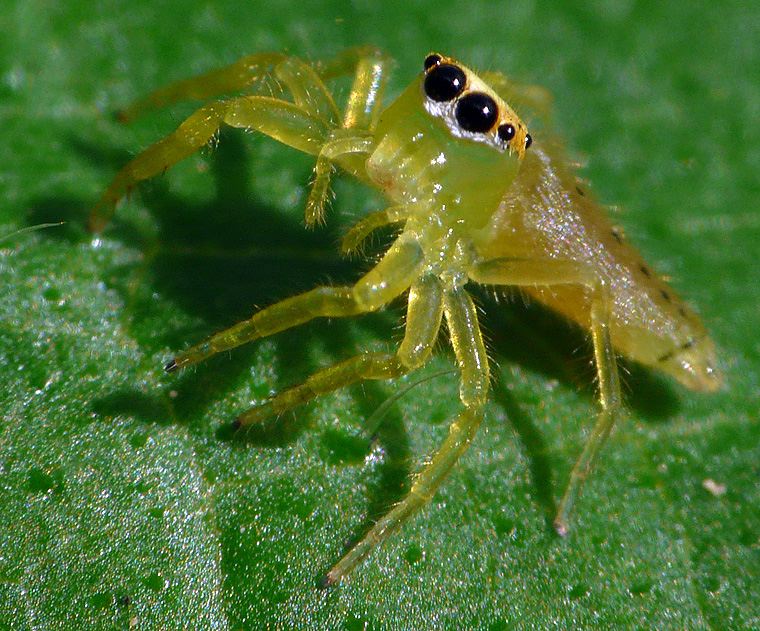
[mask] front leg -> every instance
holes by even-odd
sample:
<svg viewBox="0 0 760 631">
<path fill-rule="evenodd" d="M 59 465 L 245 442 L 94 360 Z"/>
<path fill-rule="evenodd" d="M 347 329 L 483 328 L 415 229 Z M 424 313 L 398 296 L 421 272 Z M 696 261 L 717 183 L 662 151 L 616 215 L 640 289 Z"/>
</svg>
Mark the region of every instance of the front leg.
<svg viewBox="0 0 760 631">
<path fill-rule="evenodd" d="M 333 163 L 337 162 L 346 166 L 347 170 L 354 171 L 357 176 L 361 178 L 366 158 L 375 148 L 374 140 L 368 135 L 361 133 L 357 134 L 347 129 L 337 129 L 332 132 L 329 139 L 323 145 L 317 157 L 312 185 L 305 207 L 305 222 L 308 228 L 324 222 L 324 208 L 330 192 L 330 182 L 334 169 Z"/>
<path fill-rule="evenodd" d="M 373 130 L 379 117 L 391 59 L 378 48 L 371 46 L 362 46 L 347 49 L 331 59 L 314 62 L 314 69 L 323 80 L 329 80 L 338 77 L 353 74 L 354 79 L 344 114 L 343 128 L 360 128 Z"/>
<path fill-rule="evenodd" d="M 327 393 L 362 380 L 394 378 L 415 370 L 426 362 L 431 353 L 439 331 L 442 312 L 442 291 L 439 279 L 431 274 L 416 280 L 409 292 L 405 337 L 395 353 L 363 353 L 312 374 L 301 384 L 279 393 L 261 405 L 251 409 L 239 416 L 236 423 L 238 427 L 260 422 L 270 417 L 275 416 Z"/>
<path fill-rule="evenodd" d="M 306 203 L 305 214 L 306 226 L 311 227 L 324 222 L 324 207 L 329 195 L 330 181 L 336 164 L 361 180 L 366 179 L 365 165 L 367 157 L 375 148 L 372 133 L 377 123 L 382 105 L 382 99 L 387 79 L 388 60 L 377 49 L 357 48 L 348 51 L 323 67 L 317 64 L 316 71 L 326 77 L 354 72 L 354 78 L 341 125 L 333 131 L 330 138 L 324 144 L 317 158 L 314 180 Z"/>
<path fill-rule="evenodd" d="M 216 102 L 199 109 L 184 121 L 175 131 L 146 149 L 121 169 L 90 214 L 89 226 L 92 231 L 101 232 L 113 214 L 117 202 L 137 184 L 164 172 L 172 166 L 206 146 L 223 124 L 235 127 L 259 131 L 283 143 L 310 154 L 319 154 L 329 129 L 326 123 L 321 119 L 310 115 L 293 103 L 269 97 L 251 96 Z"/>
<path fill-rule="evenodd" d="M 251 96 L 234 98 L 210 104 L 196 111 L 174 132 L 145 150 L 119 172 L 90 215 L 89 226 L 93 232 L 102 231 L 113 213 L 116 203 L 139 182 L 159 174 L 203 147 L 209 142 L 222 124 L 261 131 L 288 145 L 317 156 L 314 181 L 306 204 L 305 217 L 308 227 L 324 222 L 324 206 L 329 195 L 330 179 L 336 164 L 361 179 L 366 179 L 364 163 L 374 147 L 371 135 L 378 118 L 387 77 L 388 59 L 377 48 L 351 48 L 330 61 L 312 64 L 277 53 L 264 53 L 246 57 L 227 67 L 168 86 L 131 105 L 119 115 L 122 120 L 129 120 L 146 111 L 189 98 L 200 99 L 240 90 L 268 77 L 278 85 L 277 97 Z M 343 117 L 323 80 L 351 73 L 355 76 Z M 285 89 L 292 96 L 293 103 L 283 100 Z"/>
<path fill-rule="evenodd" d="M 376 523 L 364 537 L 346 553 L 342 559 L 326 574 L 324 581 L 325 586 L 336 584 L 363 560 L 372 550 L 383 542 L 417 511 L 428 503 L 462 454 L 466 451 L 474 437 L 483 417 L 483 410 L 489 388 L 489 374 L 488 361 L 473 301 L 463 288 L 447 290 L 444 295 L 444 311 L 451 341 L 460 371 L 460 399 L 464 408 L 451 423 L 448 434 L 441 446 L 417 475 L 407 495 Z"/>
<path fill-rule="evenodd" d="M 617 363 L 610 335 L 610 298 L 608 289 L 587 265 L 573 261 L 555 260 L 525 260 L 497 259 L 475 265 L 468 275 L 476 282 L 489 285 L 522 286 L 553 286 L 567 284 L 579 284 L 587 288 L 591 295 L 591 332 L 598 380 L 601 409 L 597 420 L 573 469 L 554 521 L 555 530 L 563 537 L 567 534 L 570 514 L 585 481 L 592 469 L 597 455 L 608 436 L 620 412 L 621 400 Z"/>
<path fill-rule="evenodd" d="M 275 334 L 319 317 L 347 317 L 377 310 L 408 289 L 418 276 L 423 265 L 423 252 L 414 237 L 401 235 L 376 266 L 361 278 L 353 287 L 320 287 L 277 303 L 260 311 L 253 316 L 213 336 L 207 340 L 179 354 L 164 367 L 169 372 L 202 361 L 218 353 L 261 338 Z"/>
<path fill-rule="evenodd" d="M 357 76 L 352 94 L 358 96 L 371 91 L 359 86 L 371 84 L 382 87 L 385 81 L 382 70 L 387 64 L 387 59 L 378 49 L 371 47 L 349 48 L 331 59 L 310 64 L 281 53 L 272 52 L 258 53 L 246 56 L 224 67 L 212 70 L 201 75 L 178 81 L 157 90 L 138 100 L 119 112 L 119 119 L 128 122 L 147 112 L 165 107 L 186 100 L 205 100 L 249 90 L 260 82 L 265 87 L 276 91 L 277 81 L 281 81 L 294 97 L 299 93 L 310 99 L 314 97 L 323 102 L 331 99 L 323 81 L 336 77 L 353 74 Z M 381 81 L 377 81 L 378 73 L 366 70 L 373 65 L 381 65 Z M 303 72 L 303 67 L 312 68 L 311 72 Z M 359 103 L 362 98 L 354 98 Z M 254 92 L 262 93 L 261 89 Z"/>
<path fill-rule="evenodd" d="M 287 56 L 281 53 L 259 53 L 244 57 L 229 65 L 197 76 L 175 82 L 154 91 L 129 105 L 118 113 L 118 118 L 123 122 L 129 122 L 150 111 L 159 109 L 181 101 L 190 100 L 207 100 L 221 95 L 240 91 L 271 75 L 276 65 L 287 59 Z"/>
<path fill-rule="evenodd" d="M 128 122 L 146 113 L 183 101 L 203 101 L 245 91 L 261 94 L 267 89 L 273 92 L 272 96 L 282 96 L 277 82 L 282 82 L 296 102 L 301 96 L 306 101 L 315 100 L 318 108 L 325 112 L 332 110 L 337 117 L 338 112 L 323 81 L 351 74 L 355 76 L 344 121 L 344 127 L 370 127 L 369 121 L 376 121 L 376 109 L 379 104 L 386 81 L 388 59 L 379 49 L 369 46 L 361 46 L 345 50 L 331 59 L 309 63 L 281 53 L 257 53 L 243 57 L 226 66 L 169 84 L 132 103 L 118 113 L 119 121 Z"/>
</svg>

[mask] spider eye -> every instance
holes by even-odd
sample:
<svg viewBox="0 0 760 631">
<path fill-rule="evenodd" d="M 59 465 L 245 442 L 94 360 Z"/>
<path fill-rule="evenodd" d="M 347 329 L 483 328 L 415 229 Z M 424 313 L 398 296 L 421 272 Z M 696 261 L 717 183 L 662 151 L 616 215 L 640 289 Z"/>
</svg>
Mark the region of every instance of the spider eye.
<svg viewBox="0 0 760 631">
<path fill-rule="evenodd" d="M 455 114 L 457 122 L 464 131 L 485 133 L 492 128 L 496 121 L 498 116 L 498 110 L 497 105 L 491 97 L 485 94 L 476 92 L 467 95 L 460 99 L 456 105 Z"/>
<path fill-rule="evenodd" d="M 424 88 L 426 95 L 433 100 L 439 102 L 450 101 L 460 94 L 464 89 L 466 82 L 466 77 L 463 71 L 459 67 L 449 64 L 441 64 L 432 68 L 425 77 Z"/>
<path fill-rule="evenodd" d="M 441 56 L 437 54 L 429 54 L 424 61 L 424 67 L 425 71 L 430 70 L 434 66 L 436 66 L 440 64 L 442 60 Z"/>
<path fill-rule="evenodd" d="M 516 132 L 514 126 L 510 124 L 504 124 L 499 126 L 497 133 L 499 137 L 502 141 L 507 142 L 514 138 Z"/>
<path fill-rule="evenodd" d="M 530 134 L 526 134 L 525 141 L 525 149 L 528 149 L 531 145 L 533 141 L 531 136 Z"/>
</svg>

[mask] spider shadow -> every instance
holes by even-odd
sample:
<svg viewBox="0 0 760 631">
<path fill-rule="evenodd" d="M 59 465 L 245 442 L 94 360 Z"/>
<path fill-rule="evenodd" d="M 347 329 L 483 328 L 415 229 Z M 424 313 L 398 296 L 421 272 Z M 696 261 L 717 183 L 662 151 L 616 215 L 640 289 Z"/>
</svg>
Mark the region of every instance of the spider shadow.
<svg viewBox="0 0 760 631">
<path fill-rule="evenodd" d="M 109 288 L 118 292 L 127 306 L 129 332 L 149 358 L 168 348 L 178 349 L 250 316 L 257 306 L 264 306 L 322 284 L 347 284 L 358 278 L 357 263 L 340 257 L 336 246 L 344 229 L 334 217 L 324 229 L 303 230 L 300 202 L 291 214 L 259 203 L 250 190 L 252 163 L 250 137 L 234 132 L 223 134 L 209 167 L 214 183 L 214 195 L 208 202 L 197 202 L 171 193 L 163 177 L 141 184 L 140 192 L 156 227 L 147 229 L 116 214 L 108 229 L 110 237 L 139 253 L 139 263 L 114 264 L 102 274 Z M 104 393 L 92 402 L 92 408 L 100 417 L 129 416 L 152 426 L 183 422 L 192 434 L 208 434 L 209 423 L 214 425 L 216 438 L 240 449 L 279 447 L 293 443 L 314 420 L 309 404 L 277 421 L 234 433 L 228 419 L 192 422 L 182 420 L 203 418 L 215 402 L 250 378 L 250 367 L 257 353 L 256 345 L 246 345 L 170 377 L 170 398 L 166 391 L 150 394 L 136 388 L 121 388 Z M 356 437 L 327 428 L 319 439 L 329 464 L 360 464 L 376 444 L 384 454 L 369 485 L 367 517 L 357 530 L 366 531 L 383 512 L 402 497 L 410 476 L 408 439 L 400 411 L 393 404 L 374 435 Z M 355 334 L 359 329 L 378 341 L 398 336 L 395 327 L 399 313 L 393 310 L 356 319 L 319 320 L 299 327 L 298 334 L 279 334 L 267 339 L 279 364 L 274 383 L 267 385 L 277 392 L 301 381 L 324 365 L 316 365 L 303 350 L 320 344 L 331 364 L 363 349 Z M 65 219 L 65 229 L 50 237 L 80 245 L 92 241 L 93 236 L 85 230 L 87 204 L 80 200 L 59 198 L 39 201 L 32 207 L 29 223 Z M 109 166 L 114 172 L 132 157 L 125 152 L 111 151 L 72 137 L 69 142 L 92 163 Z M 393 392 L 384 384 L 368 381 L 355 399 L 360 418 L 368 419 Z M 191 326 L 151 325 L 156 319 L 153 304 L 155 293 L 175 305 L 177 310 L 192 315 L 199 323 Z M 293 169 L 303 169 L 302 180 L 307 183 L 311 174 L 311 158 L 295 156 Z"/>
<path fill-rule="evenodd" d="M 157 227 L 147 229 L 138 222 L 124 220 L 117 213 L 108 228 L 109 236 L 139 253 L 140 262 L 116 263 L 102 273 L 108 287 L 123 297 L 130 333 L 149 357 L 170 348 L 176 350 L 249 317 L 255 309 L 323 284 L 351 283 L 357 276 L 355 264 L 340 257 L 335 246 L 340 237 L 336 226 L 310 231 L 303 228 L 299 204 L 292 214 L 259 203 L 250 190 L 251 164 L 249 139 L 235 132 L 224 134 L 209 165 L 215 189 L 210 201 L 196 202 L 169 192 L 165 179 L 159 178 L 140 184 L 141 194 Z M 174 418 L 196 416 L 245 377 L 256 349 L 247 345 L 171 377 Z M 30 211 L 29 224 L 64 219 L 64 229 L 50 237 L 80 244 L 94 239 L 85 229 L 87 204 L 79 200 L 58 198 L 36 202 Z M 299 328 L 303 335 L 277 335 L 269 339 L 283 368 L 277 387 L 296 382 L 316 369 L 302 350 L 325 324 L 318 322 Z M 106 394 L 92 404 L 96 411 L 111 414 L 129 414 L 161 424 L 169 417 L 161 396 L 149 397 L 138 391 L 123 390 Z M 69 140 L 92 163 L 109 165 L 115 171 L 131 158 L 126 152 L 109 151 L 77 139 Z M 175 305 L 178 312 L 192 314 L 198 324 L 150 326 L 157 318 L 153 305 L 156 293 Z M 329 324 L 337 344 L 350 344 L 343 321 Z M 281 444 L 295 439 L 297 432 L 276 435 L 261 436 L 261 444 Z M 383 317 L 371 317 L 361 324 L 380 335 L 388 329 Z M 294 156 L 294 168 L 303 167 L 303 181 L 309 180 L 311 165 L 307 156 Z"/>
</svg>

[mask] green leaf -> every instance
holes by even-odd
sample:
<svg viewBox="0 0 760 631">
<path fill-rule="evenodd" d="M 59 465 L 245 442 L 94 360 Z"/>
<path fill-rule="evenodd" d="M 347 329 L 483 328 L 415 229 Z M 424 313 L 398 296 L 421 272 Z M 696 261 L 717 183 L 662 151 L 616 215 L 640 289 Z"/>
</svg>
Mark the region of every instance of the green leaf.
<svg viewBox="0 0 760 631">
<path fill-rule="evenodd" d="M 241 3 L 11 2 L 0 13 L 0 156 L 0 384 L 0 626 L 15 629 L 88 628 L 286 628 L 756 628 L 760 626 L 759 389 L 758 193 L 760 86 L 756 6 L 743 2 L 543 3 L 408 3 L 404 9 L 363 2 Z M 634 367 L 628 379 L 630 417 L 617 427 L 581 500 L 570 537 L 559 541 L 546 523 L 595 414 L 588 346 L 581 335 L 534 306 L 485 304 L 497 379 L 482 432 L 431 504 L 335 589 L 321 591 L 316 583 L 352 541 L 405 492 L 410 475 L 441 441 L 457 404 L 456 374 L 437 375 L 392 402 L 373 441 L 362 423 L 410 380 L 366 385 L 327 396 L 274 427 L 241 440 L 223 430 L 235 414 L 320 367 L 366 348 L 388 348 L 399 339 L 399 308 L 365 318 L 311 324 L 225 355 L 178 375 L 165 375 L 160 367 L 176 351 L 250 314 L 253 309 L 321 283 L 352 280 L 368 263 L 341 260 L 335 247 L 345 226 L 382 202 L 375 191 L 340 180 L 327 228 L 307 233 L 300 223 L 312 160 L 266 139 L 226 132 L 213 155 L 198 155 L 139 189 L 99 240 L 84 231 L 85 215 L 121 164 L 192 112 L 185 104 L 125 127 L 113 121 L 112 112 L 151 89 L 257 51 L 280 50 L 314 59 L 366 42 L 380 45 L 398 59 L 390 91 L 396 94 L 417 71 L 430 49 L 450 53 L 476 68 L 492 68 L 550 88 L 556 100 L 556 123 L 588 165 L 585 172 L 602 199 L 625 208 L 616 220 L 658 269 L 699 307 L 721 351 L 727 386 L 718 395 L 695 395 L 649 371 Z M 453 363 L 443 349 L 421 374 L 445 373 Z M 31 225 L 67 222 L 33 232 L 15 232 Z"/>
</svg>

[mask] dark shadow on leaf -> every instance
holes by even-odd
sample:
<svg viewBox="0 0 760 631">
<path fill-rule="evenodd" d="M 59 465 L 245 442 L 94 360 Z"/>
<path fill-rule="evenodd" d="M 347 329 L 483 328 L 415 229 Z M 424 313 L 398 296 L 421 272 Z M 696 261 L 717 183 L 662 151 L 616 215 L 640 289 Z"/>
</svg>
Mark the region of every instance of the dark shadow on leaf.
<svg viewBox="0 0 760 631">
<path fill-rule="evenodd" d="M 167 425 L 171 423 L 171 415 L 164 397 L 157 395 L 149 395 L 136 389 L 114 391 L 93 401 L 91 405 L 93 411 L 99 416 L 128 416 L 136 419 L 144 423 Z"/>
<path fill-rule="evenodd" d="M 367 492 L 368 502 L 364 519 L 359 523 L 349 525 L 351 536 L 347 539 L 343 550 L 336 551 L 335 562 L 355 544 L 363 538 L 381 517 L 385 515 L 393 506 L 404 498 L 409 490 L 411 477 L 409 440 L 405 421 L 396 405 L 392 405 L 380 423 L 371 439 L 364 442 L 365 448 L 364 457 L 376 446 L 380 450 L 381 458 L 379 464 L 366 473 L 369 479 Z M 375 382 L 364 382 L 361 395 L 355 398 L 362 420 L 367 420 L 391 393 L 386 385 Z M 313 577 L 318 584 L 330 568 L 321 568 L 322 572 Z"/>
<path fill-rule="evenodd" d="M 300 206 L 289 213 L 259 205 L 249 191 L 252 168 L 247 140 L 241 133 L 224 133 L 209 166 L 216 185 L 213 201 L 201 205 L 170 193 L 164 177 L 139 185 L 142 198 L 158 225 L 158 235 L 148 235 L 116 214 L 109 229 L 110 237 L 144 252 L 145 263 L 137 270 L 128 267 L 103 270 L 111 288 L 120 292 L 129 306 L 130 331 L 148 355 L 166 347 L 180 349 L 247 317 L 258 308 L 324 283 L 345 283 L 354 281 L 363 265 L 340 258 L 335 247 L 341 235 L 336 227 L 312 231 L 303 230 Z M 166 377 L 174 418 L 202 417 L 211 404 L 249 378 L 256 351 L 252 344 L 215 357 L 197 366 Z M 300 382 L 319 368 L 303 350 L 321 342 L 334 362 L 361 351 L 350 332 L 358 324 L 337 320 L 313 322 L 298 328 L 298 335 L 287 332 L 270 338 L 279 366 L 276 382 L 269 387 L 278 392 Z M 383 446 L 385 457 L 369 500 L 368 523 L 374 521 L 403 491 L 408 475 L 408 441 L 398 412 L 390 412 L 376 438 Z M 207 420 L 217 426 L 216 437 L 244 448 L 286 446 L 312 423 L 312 411 L 308 405 L 257 426 L 235 431 L 231 418 Z M 93 403 L 94 410 L 106 414 L 128 414 L 149 422 L 168 417 L 159 397 L 146 397 L 139 392 L 108 392 Z M 169 297 L 178 309 L 201 318 L 199 327 L 156 331 L 141 323 L 150 313 L 153 293 Z M 326 460 L 361 461 L 372 447 L 370 439 L 352 439 L 349 433 L 336 436 L 329 429 L 324 438 Z M 90 145 L 75 143 L 77 148 L 95 162 L 119 168 L 131 157 L 122 152 L 102 152 Z M 389 394 L 376 384 L 367 384 L 359 399 L 361 415 L 367 418 Z M 356 321 L 377 334 L 378 339 L 388 339 L 393 316 L 375 314 Z M 50 201 L 37 208 L 54 207 L 57 202 Z M 207 422 L 190 430 L 203 432 Z M 304 171 L 303 180 L 308 181 L 310 172 Z M 76 220 L 84 222 L 84 212 Z"/>
<path fill-rule="evenodd" d="M 33 226 L 46 223 L 54 223 L 63 222 L 61 226 L 55 230 L 48 231 L 46 237 L 54 240 L 67 241 L 71 243 L 82 243 L 92 239 L 92 235 L 85 229 L 87 213 L 79 200 L 60 198 L 52 200 L 46 200 L 33 203 L 29 208 L 27 214 L 27 221 L 29 226 Z"/>
<path fill-rule="evenodd" d="M 652 369 L 626 360 L 620 360 L 620 367 L 621 381 L 626 392 L 629 405 L 649 423 L 665 423 L 676 414 L 681 406 L 681 398 L 690 396 L 688 390 L 675 386 L 671 379 Z"/>
<path fill-rule="evenodd" d="M 552 522 L 556 513 L 556 505 L 554 499 L 554 490 L 552 478 L 552 466 L 549 459 L 547 446 L 542 435 L 530 417 L 522 412 L 519 406 L 505 385 L 499 371 L 496 371 L 493 382 L 493 391 L 496 399 L 506 412 L 508 420 L 519 437 L 528 459 L 533 486 L 538 502 L 542 508 L 547 524 L 547 529 L 553 530 Z"/>
<path fill-rule="evenodd" d="M 27 212 L 27 220 L 30 225 L 52 222 L 65 222 L 61 229 L 53 231 L 47 237 L 55 240 L 64 240 L 73 243 L 84 243 L 92 241 L 95 237 L 86 227 L 90 209 L 98 199 L 86 200 L 66 194 L 37 200 L 30 205 Z M 85 158 L 96 168 L 107 164 L 114 173 L 134 156 L 126 151 L 90 143 L 77 136 L 69 134 L 64 140 L 76 153 Z M 138 237 L 134 233 L 128 241 L 133 243 Z"/>
<path fill-rule="evenodd" d="M 167 347 L 179 350 L 245 318 L 260 307 L 328 281 L 347 282 L 356 277 L 355 266 L 341 259 L 332 245 L 337 241 L 337 234 L 304 230 L 298 208 L 291 214 L 257 204 L 248 189 L 252 168 L 242 133 L 225 133 L 210 164 L 217 194 L 209 203 L 196 203 L 171 194 L 161 177 L 140 186 L 142 196 L 158 226 L 158 234 L 147 234 L 115 214 L 108 236 L 144 252 L 144 262 L 106 269 L 102 273 L 110 287 L 123 295 L 130 332 L 148 355 Z M 177 418 L 191 412 L 197 414 L 243 378 L 250 366 L 253 347 L 242 347 L 170 378 Z M 65 219 L 78 228 L 69 236 L 77 242 L 91 237 L 83 228 L 88 203 L 56 200 L 39 201 L 33 208 L 32 221 L 61 217 L 60 208 L 66 210 Z M 308 342 L 300 332 L 297 340 L 292 336 L 277 336 L 274 340 L 286 371 L 282 380 L 290 380 L 290 375 L 309 374 L 315 367 L 305 364 L 307 355 L 302 350 Z M 195 327 L 150 326 L 155 292 L 169 299 L 182 311 L 198 317 L 202 322 Z M 112 165 L 114 172 L 130 158 L 125 152 L 113 152 L 75 141 L 75 146 L 93 162 Z M 103 396 L 101 403 L 113 413 L 117 400 L 133 407 L 123 392 Z M 302 175 L 308 181 L 308 171 Z"/>
<path fill-rule="evenodd" d="M 376 428 L 367 428 L 366 423 L 380 406 L 393 394 L 393 386 L 378 381 L 366 381 L 353 386 L 354 399 L 358 412 L 356 423 L 367 438 L 365 457 L 375 443 L 379 446 L 383 455 L 381 464 L 375 471 L 376 479 L 373 490 L 369 491 L 370 505 L 367 512 L 367 520 L 363 529 L 367 529 L 395 503 L 402 498 L 407 487 L 409 476 L 409 443 L 405 422 L 397 405 L 391 405 Z M 401 316 L 390 309 L 390 317 L 379 318 L 373 315 L 367 319 L 377 323 L 377 339 L 382 341 L 382 347 L 370 349 L 386 352 L 393 352 L 395 345 L 387 341 L 395 339 L 393 327 Z M 348 349 L 356 349 L 355 354 L 370 350 L 361 348 L 355 339 L 341 339 L 337 336 L 328 336 L 325 340 L 325 346 L 331 356 L 338 355 Z"/>
</svg>

